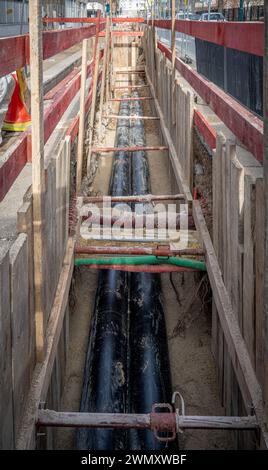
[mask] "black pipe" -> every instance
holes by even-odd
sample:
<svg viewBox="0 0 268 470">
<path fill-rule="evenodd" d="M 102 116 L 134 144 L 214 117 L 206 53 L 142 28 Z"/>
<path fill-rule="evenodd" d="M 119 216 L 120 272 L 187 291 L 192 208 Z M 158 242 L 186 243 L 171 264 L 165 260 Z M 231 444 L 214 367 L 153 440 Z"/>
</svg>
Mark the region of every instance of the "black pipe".
<svg viewBox="0 0 268 470">
<path fill-rule="evenodd" d="M 128 412 L 135 413 L 150 413 L 153 403 L 170 402 L 172 393 L 165 320 L 161 297 L 162 296 L 160 275 L 145 273 L 132 273 L 130 279 L 130 315 L 129 338 L 129 369 Z M 150 181 L 147 157 L 144 151 L 133 152 L 132 165 L 132 187 L 133 195 L 150 193 Z M 151 430 L 139 430 L 129 430 L 128 450 L 157 450 L 164 449 L 166 445 L 156 440 Z M 145 145 L 144 124 L 142 120 L 134 120 L 131 129 L 132 141 L 131 145 Z M 132 114 L 142 115 L 142 107 L 140 101 L 132 101 Z M 152 212 L 152 207 L 148 204 L 140 204 L 135 208 L 139 212 Z"/>
<path fill-rule="evenodd" d="M 95 305 L 92 317 L 88 348 L 85 365 L 84 378 L 80 408 L 80 412 L 101 412 L 122 413 L 126 412 L 127 382 L 127 344 L 128 322 L 128 273 L 120 271 L 104 270 L 99 273 L 97 290 L 95 300 Z M 125 431 L 120 429 L 113 430 L 105 429 L 79 429 L 77 433 L 77 448 L 83 450 L 87 449 L 98 450 L 116 450 L 125 448 Z M 131 168 L 130 159 L 126 157 L 125 152 L 116 152 L 114 159 L 109 194 L 115 196 L 130 195 Z M 129 122 L 125 120 L 118 120 L 116 135 L 116 145 L 121 147 L 129 145 Z M 128 102 L 122 102 L 119 111 L 121 115 L 129 115 L 130 106 Z"/>
</svg>

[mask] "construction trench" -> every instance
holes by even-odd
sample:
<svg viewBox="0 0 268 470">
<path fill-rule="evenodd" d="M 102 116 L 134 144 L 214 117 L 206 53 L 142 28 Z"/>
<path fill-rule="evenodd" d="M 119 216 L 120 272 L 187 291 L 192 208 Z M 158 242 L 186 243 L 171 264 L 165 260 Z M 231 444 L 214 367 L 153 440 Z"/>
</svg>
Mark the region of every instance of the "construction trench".
<svg viewBox="0 0 268 470">
<path fill-rule="evenodd" d="M 82 48 L 81 72 L 75 69 L 51 91 L 45 101 L 44 216 L 38 227 L 44 225 L 43 266 L 41 270 L 44 302 L 41 319 L 33 307 L 39 299 L 34 272 L 40 270 L 33 248 L 34 230 L 32 204 L 37 192 L 28 188 L 19 202 L 15 218 L 16 234 L 6 238 L 0 252 L 0 288 L 11 295 L 2 296 L 0 312 L 11 311 L 4 318 L 3 331 L 12 331 L 11 337 L 0 338 L 7 360 L 1 392 L 4 396 L 0 447 L 21 449 L 150 450 L 170 451 L 196 449 L 254 449 L 268 447 L 264 406 L 266 394 L 263 363 L 263 337 L 260 332 L 261 288 L 263 266 L 254 262 L 262 259 L 261 240 L 263 221 L 255 206 L 263 197 L 263 172 L 258 153 L 236 138 L 191 84 L 189 68 L 179 59 L 172 63 L 172 50 L 157 40 L 154 26 L 139 19 L 98 19 L 78 30 Z M 57 122 L 54 116 L 55 102 L 71 88 L 78 94 L 69 103 Z M 32 136 L 40 115 L 33 109 Z M 34 165 L 35 147 L 32 155 L 23 171 Z M 252 302 L 256 312 L 253 320 L 250 309 Z M 251 230 L 256 219 L 260 230 Z M 12 390 L 11 405 L 8 393 L 9 386 Z M 240 209 L 244 192 L 243 215 Z"/>
<path fill-rule="evenodd" d="M 195 269 L 191 272 L 191 264 L 196 260 L 189 258 L 190 268 L 175 267 L 176 271 L 170 271 L 168 266 L 141 266 L 141 272 L 132 272 L 139 267 L 138 254 L 145 250 L 158 249 L 166 262 L 166 241 L 154 240 L 155 233 L 144 242 L 143 230 L 138 235 L 143 241 L 133 246 L 132 239 L 118 243 L 111 261 L 116 269 L 102 270 L 97 274 L 89 273 L 88 268 L 98 252 L 108 254 L 115 242 L 104 241 L 99 248 L 81 238 L 77 241 L 77 255 L 74 279 L 74 316 L 79 312 L 79 317 L 75 322 L 81 321 L 81 309 L 87 317 L 83 340 L 83 354 L 79 360 L 80 377 L 77 377 L 78 358 L 67 368 L 66 387 L 63 393 L 62 410 L 79 409 L 80 413 L 107 413 L 116 420 L 116 416 L 128 415 L 137 421 L 137 425 L 119 423 L 110 430 L 108 415 L 102 421 L 108 420 L 101 428 L 90 428 L 58 429 L 55 438 L 56 448 L 71 448 L 99 450 L 172 450 L 185 448 L 230 449 L 234 448 L 229 431 L 215 429 L 211 431 L 186 430 L 174 440 L 174 430 L 170 424 L 166 425 L 167 431 L 148 429 L 149 423 L 142 424 L 136 417 L 151 413 L 155 404 L 160 404 L 157 412 L 170 412 L 173 392 L 180 391 L 187 401 L 188 413 L 204 415 L 223 415 L 223 408 L 219 402 L 215 369 L 210 350 L 210 329 L 211 295 L 204 271 Z M 104 118 L 102 128 L 96 121 L 93 147 L 120 147 L 121 151 L 111 151 L 100 155 L 92 170 L 95 177 L 86 177 L 82 183 L 83 193 L 88 196 L 87 182 L 90 181 L 90 202 L 101 200 L 100 194 L 108 194 L 113 197 L 143 196 L 149 194 L 178 194 L 179 190 L 161 138 L 161 131 L 157 122 L 149 118 L 155 116 L 148 95 L 142 49 L 138 49 L 136 41 L 117 38 L 111 69 L 115 68 L 113 96 L 119 101 L 105 102 L 104 112 L 107 116 L 119 114 L 117 119 Z M 131 210 L 136 213 L 130 227 L 143 227 L 145 222 L 144 214 L 154 214 L 155 203 L 141 203 L 137 201 L 131 204 Z M 190 214 L 188 221 L 192 239 L 190 243 L 193 251 L 203 253 L 195 235 L 195 224 Z M 78 323 L 74 328 L 79 338 L 69 338 L 71 355 L 81 340 L 81 331 Z M 136 254 L 123 271 L 120 271 L 120 249 L 122 254 Z M 91 227 L 91 218 L 83 217 L 82 234 Z M 122 205 L 114 203 L 112 208 L 127 214 L 123 200 Z M 125 64 L 130 64 L 129 68 L 142 70 L 133 74 L 127 72 Z M 125 119 L 130 116 L 146 116 L 147 119 Z M 130 149 L 151 147 L 156 149 L 149 151 Z M 175 228 L 180 228 L 178 215 Z M 175 201 L 177 214 L 180 203 Z M 150 267 L 159 273 L 150 273 Z M 158 224 L 154 221 L 153 226 L 159 228 Z M 101 222 L 105 227 L 105 217 Z M 119 220 L 115 216 L 112 222 Z M 205 286 L 202 291 L 202 279 Z"/>
<path fill-rule="evenodd" d="M 154 403 L 170 403 L 172 395 L 171 377 L 163 298 L 161 290 L 161 275 L 142 272 L 131 272 L 112 270 L 101 270 L 97 278 L 97 285 L 88 333 L 89 338 L 86 352 L 80 408 L 80 412 L 101 413 L 150 413 Z M 125 430 L 113 429 L 81 429 L 70 433 L 66 440 L 61 435 L 64 431 L 58 432 L 59 448 L 66 445 L 77 446 L 78 449 L 111 450 L 153 450 L 176 449 L 174 442 L 157 441 L 152 431 L 140 429 Z M 106 192 L 112 196 L 146 195 L 151 193 L 150 173 L 146 151 L 127 152 L 123 150 L 110 155 L 110 163 L 106 177 L 109 181 L 109 190 L 103 189 L 103 182 L 95 188 L 93 182 L 93 192 Z M 118 103 L 118 118 L 112 131 L 115 147 L 147 147 L 153 137 L 154 144 L 159 143 L 157 125 L 145 125 L 143 120 L 132 120 L 120 119 L 120 116 L 142 116 L 144 106 L 147 116 L 153 115 L 149 105 L 142 106 L 138 93 L 134 91 L 130 94 L 122 93 L 122 99 L 128 99 Z M 168 291 L 172 290 L 176 300 L 172 299 L 175 308 L 189 301 L 187 293 L 190 284 L 195 290 L 202 278 L 198 273 L 190 273 L 188 281 L 183 280 L 187 273 L 171 273 L 165 284 Z M 132 203 L 136 215 L 154 213 L 152 204 Z M 90 288 L 85 266 L 80 274 L 76 273 L 74 279 L 78 276 L 78 285 L 75 296 L 80 297 L 81 282 Z M 205 371 L 203 387 L 209 389 L 209 381 L 214 369 L 211 362 L 211 371 Z M 193 343 L 186 347 L 185 356 L 189 353 L 199 356 Z M 222 430 L 218 437 L 224 445 L 231 446 L 229 436 L 222 437 Z M 144 74 L 135 75 L 134 83 L 144 84 Z M 179 294 L 176 286 L 172 287 L 172 276 L 177 274 L 176 285 L 183 285 Z M 171 188 L 169 172 L 166 167 L 165 187 Z M 170 342 L 180 341 L 176 332 Z M 194 309 L 202 308 L 197 297 Z M 209 328 L 209 323 L 203 319 L 202 328 Z M 103 178 L 104 169 L 98 169 L 99 177 Z M 151 163 L 158 157 L 151 151 Z M 201 442 L 200 437 L 194 436 L 191 441 Z M 78 250 L 85 254 L 86 250 L 85 244 Z M 205 330 L 202 335 L 207 343 L 208 335 Z M 165 156 L 162 151 L 162 165 L 165 166 Z M 199 347 L 203 348 L 203 339 L 199 338 Z M 83 257 L 76 263 L 83 266 Z M 192 380 L 188 390 L 195 394 L 192 389 Z M 205 358 L 209 354 L 206 343 Z M 215 406 L 220 410 L 221 406 L 215 401 Z M 146 242 L 136 247 L 146 247 Z M 177 354 L 175 346 L 173 363 Z M 89 313 L 87 302 L 84 308 Z M 70 387 L 68 382 L 67 390 L 69 395 Z M 72 405 L 67 397 L 68 407 Z M 176 376 L 179 371 L 176 363 Z M 118 211 L 121 204 L 116 204 Z M 109 248 L 109 242 L 104 247 Z"/>
</svg>

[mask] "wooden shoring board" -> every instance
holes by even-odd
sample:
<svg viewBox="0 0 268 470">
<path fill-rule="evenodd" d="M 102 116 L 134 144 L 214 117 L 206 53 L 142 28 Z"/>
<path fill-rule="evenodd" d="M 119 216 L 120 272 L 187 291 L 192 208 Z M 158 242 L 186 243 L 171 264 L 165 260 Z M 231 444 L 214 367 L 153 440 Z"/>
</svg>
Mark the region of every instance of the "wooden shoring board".
<svg viewBox="0 0 268 470">
<path fill-rule="evenodd" d="M 222 275 L 214 249 L 199 202 L 195 200 L 192 203 L 192 208 L 195 225 L 199 233 L 200 243 L 204 250 L 207 269 L 215 303 L 218 313 L 220 322 L 231 359 L 234 370 L 243 398 L 245 406 L 249 414 L 254 410 L 261 433 L 263 447 L 268 449 L 268 433 L 264 419 L 264 411 L 262 391 L 251 363 L 250 357 L 241 333 L 237 319 L 232 307 L 230 298 L 223 281 Z M 154 103 L 156 111 L 160 119 L 160 124 L 164 139 L 170 147 L 170 155 L 175 175 L 179 188 L 185 195 L 187 200 L 192 200 L 192 196 L 190 190 L 183 180 L 183 175 L 169 131 L 165 125 L 164 118 L 154 91 L 153 86 L 146 69 L 147 80 L 154 98 Z"/>
<path fill-rule="evenodd" d="M 100 95 L 100 99 L 99 112 L 100 116 L 99 121 L 99 132 L 101 129 L 102 121 L 103 105 L 104 99 L 105 85 L 107 86 L 106 80 L 107 70 L 107 63 L 109 46 L 110 34 L 110 24 L 109 17 L 107 17 L 106 20 L 106 27 L 105 40 L 104 51 L 103 66 L 102 71 L 103 69 L 101 87 Z M 89 167 L 88 165 L 88 169 L 89 171 Z"/>
<path fill-rule="evenodd" d="M 17 442 L 16 448 L 22 450 L 35 449 L 35 429 L 38 410 L 41 402 L 45 400 L 49 385 L 56 354 L 65 314 L 66 308 L 68 304 L 68 297 L 70 285 L 72 277 L 74 262 L 74 238 L 69 238 L 65 254 L 63 265 L 60 276 L 53 305 L 48 322 L 46 333 L 46 345 L 47 345 L 45 357 L 43 362 L 36 365 L 33 376 L 32 383 L 27 399 L 27 403 L 23 417 Z"/>
<path fill-rule="evenodd" d="M 83 156 L 84 148 L 85 126 L 85 110 L 86 92 L 87 70 L 87 63 L 89 47 L 89 39 L 84 39 L 82 43 L 82 60 L 81 75 L 80 98 L 79 123 L 78 139 L 77 152 L 76 180 L 76 191 L 79 195 L 81 188 L 82 176 Z M 95 78 L 95 72 L 94 75 Z"/>
<path fill-rule="evenodd" d="M 33 201 L 33 223 L 34 233 L 33 244 L 34 270 L 35 314 L 36 350 L 36 358 L 38 362 L 44 360 L 46 347 L 45 340 L 45 332 L 46 322 L 44 306 L 44 295 L 43 291 L 44 277 L 44 206 L 45 181 L 44 160 L 44 113 L 43 90 L 43 63 L 42 54 L 43 50 L 42 33 L 40 10 L 40 5 L 37 0 L 33 0 L 29 6 L 29 29 L 30 51 L 31 61 L 30 66 L 31 88 L 31 106 L 32 128 L 32 179 Z"/>
<path fill-rule="evenodd" d="M 244 252 L 243 275 L 243 334 L 251 359 L 253 366 L 255 366 L 255 294 L 255 285 L 254 281 L 255 277 L 255 269 L 254 265 L 255 261 L 255 235 L 259 229 L 256 225 L 256 210 L 259 210 L 256 206 L 256 180 L 263 177 L 263 168 L 251 168 L 249 174 L 245 174 L 244 195 Z"/>
<path fill-rule="evenodd" d="M 95 39 L 95 43 L 94 48 L 96 45 L 96 57 L 94 67 L 94 71 L 92 89 L 92 97 L 90 113 L 89 124 L 89 148 L 87 156 L 87 172 L 89 173 L 90 169 L 91 155 L 91 146 L 93 138 L 94 126 L 95 117 L 96 111 L 97 91 L 99 76 L 99 67 L 100 53 L 99 48 L 98 39 L 97 36 Z M 103 73 L 102 71 L 101 82 L 101 87 L 103 86 L 103 82 L 104 78 Z"/>
<path fill-rule="evenodd" d="M 255 276 L 256 274 L 255 283 L 255 321 L 256 335 L 255 339 L 256 347 L 256 371 L 257 377 L 262 387 L 264 386 L 264 345 L 263 339 L 264 325 L 265 321 L 263 307 L 263 294 L 264 262 L 265 255 L 264 252 L 264 235 L 265 231 L 264 226 L 264 196 L 263 179 L 257 179 L 256 182 L 255 194 L 256 198 L 256 207 L 255 211 L 256 215 L 256 227 L 259 227 L 255 234 Z"/>
<path fill-rule="evenodd" d="M 0 420 L 1 424 L 0 435 L 0 448 L 8 450 L 14 449 L 14 412 L 12 366 L 12 345 L 11 322 L 11 301 L 10 290 L 11 288 L 9 250 L 9 243 L 2 240 L 0 248 L 0 284 L 1 288 L 0 307 L 0 316 L 1 320 L 0 325 L 0 352 L 1 356 L 0 371 L 1 376 L 0 385 L 1 404 L 0 411 Z"/>
<path fill-rule="evenodd" d="M 171 159 L 173 170 L 181 192 L 184 193 L 188 202 L 192 201 L 192 196 L 189 188 L 184 182 L 181 176 L 182 172 L 181 166 L 178 159 L 176 151 L 169 132 L 165 124 L 163 114 L 157 99 L 155 93 L 153 86 L 146 69 L 146 74 L 148 83 L 151 91 L 152 96 L 154 99 L 154 104 L 156 112 L 159 118 L 159 121 L 165 143 L 169 148 L 170 159 Z"/>
</svg>

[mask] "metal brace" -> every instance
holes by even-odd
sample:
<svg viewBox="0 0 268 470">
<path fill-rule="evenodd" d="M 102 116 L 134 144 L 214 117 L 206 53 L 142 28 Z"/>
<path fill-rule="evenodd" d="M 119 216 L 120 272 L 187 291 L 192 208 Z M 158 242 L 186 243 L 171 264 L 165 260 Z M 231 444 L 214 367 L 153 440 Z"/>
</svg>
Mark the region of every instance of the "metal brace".
<svg viewBox="0 0 268 470">
<path fill-rule="evenodd" d="M 156 439 L 161 442 L 165 442 L 174 441 L 176 438 L 176 420 L 174 419 L 174 415 L 172 406 L 168 403 L 156 403 L 152 405 L 151 420 L 151 428 L 153 431 Z M 169 433 L 170 435 L 165 436 L 159 435 L 159 431 L 161 433 Z M 164 411 L 158 411 L 162 409 Z"/>
<path fill-rule="evenodd" d="M 183 434 L 183 430 L 179 427 L 179 421 L 180 415 L 183 416 L 185 416 L 185 404 L 184 399 L 181 393 L 177 391 L 175 391 L 172 396 L 172 405 L 174 406 L 176 419 L 176 432 L 179 433 Z M 176 406 L 176 401 L 179 401 L 178 406 L 177 408 Z M 180 411 L 180 407 L 181 409 L 181 414 Z"/>
</svg>

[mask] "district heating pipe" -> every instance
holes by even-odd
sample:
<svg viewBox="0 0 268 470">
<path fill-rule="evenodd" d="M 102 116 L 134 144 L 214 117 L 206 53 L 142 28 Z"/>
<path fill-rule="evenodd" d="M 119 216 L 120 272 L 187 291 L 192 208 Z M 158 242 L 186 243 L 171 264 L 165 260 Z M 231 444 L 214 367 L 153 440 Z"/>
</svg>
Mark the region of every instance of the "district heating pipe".
<svg viewBox="0 0 268 470">
<path fill-rule="evenodd" d="M 162 296 L 160 275 L 147 273 L 130 273 L 130 305 L 129 348 L 129 374 L 128 413 L 149 413 L 154 403 L 161 403 L 170 402 L 172 393 L 165 319 L 161 297 Z M 139 151 L 132 154 L 132 193 L 142 195 L 150 193 L 150 181 L 147 157 L 145 151 Z M 151 430 L 143 429 L 133 429 L 128 432 L 129 439 L 127 449 L 132 450 L 163 450 L 167 445 L 157 441 Z M 131 122 L 132 146 L 145 146 L 144 122 L 138 119 Z M 142 115 L 142 107 L 140 101 L 133 101 L 131 107 L 131 114 Z M 136 204 L 135 208 L 141 213 L 153 211 L 150 204 Z M 133 95 L 138 97 L 137 92 Z"/>
<path fill-rule="evenodd" d="M 122 413 L 126 412 L 127 381 L 127 355 L 128 305 L 128 272 L 104 270 L 99 273 L 97 290 L 95 300 L 95 305 L 93 313 L 84 373 L 84 380 L 80 408 L 80 412 Z M 89 449 L 98 450 L 119 450 L 125 448 L 125 432 L 121 429 L 79 429 L 77 433 L 77 448 L 81 450 Z M 110 196 L 124 196 L 130 194 L 131 168 L 129 159 L 124 151 L 115 153 L 110 184 Z M 118 121 L 116 136 L 116 145 L 122 147 L 128 146 L 129 141 L 129 121 L 123 119 Z M 120 115 L 129 115 L 129 102 L 122 102 L 120 106 Z"/>
</svg>

